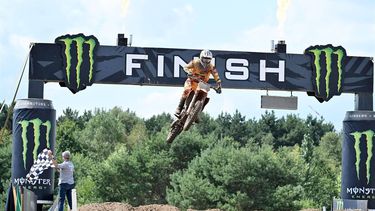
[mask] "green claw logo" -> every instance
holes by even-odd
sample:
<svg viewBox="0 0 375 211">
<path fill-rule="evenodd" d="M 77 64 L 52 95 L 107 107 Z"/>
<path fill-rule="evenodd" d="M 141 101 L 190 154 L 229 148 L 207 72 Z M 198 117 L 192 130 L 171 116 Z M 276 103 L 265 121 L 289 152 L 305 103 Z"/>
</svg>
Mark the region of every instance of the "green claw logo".
<svg viewBox="0 0 375 211">
<path fill-rule="evenodd" d="M 34 161 L 37 157 L 38 153 L 37 151 L 40 145 L 41 130 L 43 126 L 44 128 L 45 126 L 46 135 L 45 133 L 45 138 L 47 145 L 48 148 L 50 148 L 50 138 L 51 126 L 52 128 L 51 122 L 47 120 L 47 121 L 44 122 L 38 118 L 30 120 L 23 120 L 17 123 L 21 125 L 22 130 L 22 134 L 21 134 L 23 146 L 23 153 L 22 151 L 24 167 L 25 171 L 26 169 L 27 152 L 28 148 L 27 146 L 29 141 L 27 137 L 28 128 L 31 123 L 31 126 L 32 124 L 34 140 L 33 138 L 34 143 L 33 154 Z"/>
<path fill-rule="evenodd" d="M 85 36 L 82 34 L 78 34 L 76 35 L 67 35 L 61 36 L 55 39 L 55 43 L 61 44 L 62 48 L 62 52 L 64 64 L 65 81 L 65 85 L 74 93 L 84 89 L 93 83 L 93 79 L 95 71 L 95 56 L 96 50 L 99 45 L 97 38 L 93 36 Z"/>
<path fill-rule="evenodd" d="M 361 137 L 364 135 L 366 139 L 367 158 L 366 161 L 366 174 L 367 184 L 369 184 L 371 177 L 371 162 L 373 155 L 372 151 L 373 149 L 373 141 L 374 131 L 370 130 L 366 130 L 368 131 L 363 131 L 361 132 L 357 131 L 350 133 L 354 138 L 354 142 L 355 140 L 354 146 L 356 157 L 355 168 L 356 166 L 357 179 L 360 180 L 360 174 L 359 176 L 360 170 L 361 154 L 360 143 Z"/>
<path fill-rule="evenodd" d="M 344 61 L 346 57 L 346 51 L 342 46 L 335 47 L 331 45 L 318 45 L 309 47 L 305 50 L 305 54 L 309 55 L 312 59 L 313 73 L 313 85 L 314 91 L 316 96 L 320 102 L 328 101 L 335 95 L 340 95 L 342 91 L 342 87 L 344 71 Z"/>
</svg>

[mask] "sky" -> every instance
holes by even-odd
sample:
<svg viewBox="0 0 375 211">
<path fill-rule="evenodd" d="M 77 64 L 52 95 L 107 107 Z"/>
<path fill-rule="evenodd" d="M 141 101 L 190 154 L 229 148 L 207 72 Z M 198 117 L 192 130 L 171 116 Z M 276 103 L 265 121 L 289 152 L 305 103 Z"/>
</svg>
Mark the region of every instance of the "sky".
<svg viewBox="0 0 375 211">
<path fill-rule="evenodd" d="M 285 40 L 287 45 L 287 53 L 302 54 L 307 47 L 314 45 L 332 44 L 336 46 L 342 45 L 350 56 L 375 57 L 375 1 L 371 0 L 269 0 L 265 1 L 253 0 L 221 1 L 205 0 L 87 0 L 44 1 L 36 0 L 0 0 L 0 102 L 11 103 L 31 43 L 53 43 L 55 38 L 62 35 L 82 33 L 96 36 L 102 45 L 116 45 L 117 33 L 123 33 L 128 37 L 132 35 L 132 46 L 141 47 L 150 47 L 200 49 L 257 52 L 271 52 L 271 40 Z M 82 114 L 84 110 L 110 109 L 115 106 L 131 110 L 141 117 L 146 118 L 165 112 L 173 114 L 183 89 L 179 87 L 134 86 L 130 85 L 101 85 L 95 84 L 76 94 L 72 94 L 68 89 L 60 87 L 57 83 L 47 83 L 44 87 L 44 98 L 52 101 L 59 117 L 68 106 Z M 295 114 L 302 118 L 311 115 L 318 118 L 323 117 L 325 121 L 333 123 L 337 131 L 341 130 L 346 111 L 354 111 L 354 94 L 346 94 L 334 97 L 328 102 L 320 103 L 313 97 L 309 97 L 303 92 L 293 92 L 291 95 L 298 96 L 298 110 L 273 110 L 278 118 L 290 114 Z M 205 109 L 213 118 L 224 112 L 232 114 L 237 110 L 248 119 L 259 119 L 266 110 L 260 108 L 261 95 L 265 95 L 267 91 L 226 89 L 224 83 L 222 94 L 210 93 L 211 100 Z M 28 91 L 28 68 L 26 68 L 16 99 L 26 99 Z M 279 91 L 269 91 L 268 95 L 290 96 L 291 92 Z"/>
</svg>

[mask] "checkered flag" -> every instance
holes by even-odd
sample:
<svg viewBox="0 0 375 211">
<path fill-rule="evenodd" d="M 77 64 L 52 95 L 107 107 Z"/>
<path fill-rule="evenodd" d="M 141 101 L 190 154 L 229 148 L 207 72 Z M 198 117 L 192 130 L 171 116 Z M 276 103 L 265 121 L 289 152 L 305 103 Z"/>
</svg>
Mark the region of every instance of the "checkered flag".
<svg viewBox="0 0 375 211">
<path fill-rule="evenodd" d="M 26 176 L 26 178 L 27 180 L 32 182 L 34 180 L 38 179 L 39 175 L 41 175 L 42 174 L 44 170 L 48 169 L 50 167 L 54 167 L 52 160 L 49 158 L 48 153 L 48 149 L 44 149 L 41 153 L 38 154 L 37 158 L 34 162 L 33 166 L 31 167 L 30 171 Z"/>
</svg>

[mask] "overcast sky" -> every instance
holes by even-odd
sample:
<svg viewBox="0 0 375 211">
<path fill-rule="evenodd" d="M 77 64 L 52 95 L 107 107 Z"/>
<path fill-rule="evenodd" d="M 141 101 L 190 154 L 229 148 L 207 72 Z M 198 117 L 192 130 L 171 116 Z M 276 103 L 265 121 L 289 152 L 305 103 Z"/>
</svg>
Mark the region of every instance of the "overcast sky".
<svg viewBox="0 0 375 211">
<path fill-rule="evenodd" d="M 371 0 L 307 0 L 273 1 L 245 0 L 231 1 L 173 0 L 80 0 L 50 1 L 30 0 L 26 1 L 16 0 L 10 1 L 0 0 L 0 103 L 4 100 L 7 104 L 11 102 L 22 67 L 28 52 L 30 42 L 53 43 L 55 38 L 62 35 L 80 33 L 96 36 L 102 45 L 116 45 L 117 33 L 133 34 L 132 46 L 220 50 L 262 52 L 270 52 L 272 40 L 286 40 L 288 53 L 302 53 L 310 45 L 325 44 L 342 45 L 350 56 L 375 57 L 375 1 Z M 183 89 L 182 87 L 156 87 L 121 85 L 94 85 L 74 95 L 68 89 L 59 87 L 57 83 L 50 83 L 45 86 L 44 98 L 52 100 L 59 116 L 67 106 L 80 111 L 102 108 L 108 109 L 117 106 L 134 111 L 138 115 L 145 118 L 164 112 L 173 113 Z M 310 114 L 316 117 L 322 116 L 328 122 L 332 122 L 337 130 L 341 130 L 345 112 L 354 109 L 354 94 L 344 94 L 333 98 L 328 102 L 321 104 L 313 97 L 307 97 L 305 93 L 294 91 L 293 95 L 298 96 L 298 111 L 274 110 L 279 118 L 291 112 L 303 118 Z M 260 108 L 260 100 L 265 91 L 224 89 L 220 96 L 211 91 L 211 100 L 205 111 L 215 117 L 222 112 L 234 113 L 237 108 L 247 119 L 254 118 L 258 119 L 266 110 Z M 27 69 L 16 99 L 27 98 L 28 69 Z M 291 92 L 279 92 L 275 91 L 268 94 L 283 96 L 289 96 Z"/>
</svg>

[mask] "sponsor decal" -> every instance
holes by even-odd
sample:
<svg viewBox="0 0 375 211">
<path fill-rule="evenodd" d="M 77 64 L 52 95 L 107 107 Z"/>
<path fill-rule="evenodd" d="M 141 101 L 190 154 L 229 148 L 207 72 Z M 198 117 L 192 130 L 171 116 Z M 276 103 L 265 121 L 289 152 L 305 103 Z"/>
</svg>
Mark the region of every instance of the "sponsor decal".
<svg viewBox="0 0 375 211">
<path fill-rule="evenodd" d="M 61 36 L 55 39 L 55 43 L 61 44 L 62 48 L 62 53 L 64 65 L 65 85 L 74 93 L 84 89 L 88 86 L 92 85 L 95 72 L 95 60 L 96 50 L 99 45 L 97 38 L 93 36 L 86 36 L 82 34 L 75 35 L 67 35 Z"/>
<path fill-rule="evenodd" d="M 23 151 L 22 150 L 24 168 L 26 171 L 27 165 L 26 167 L 27 160 L 28 148 L 27 146 L 30 140 L 28 140 L 28 136 L 27 136 L 29 131 L 33 133 L 33 139 L 34 145 L 32 153 L 34 161 L 37 157 L 38 153 L 37 151 L 40 145 L 40 140 L 42 133 L 42 131 L 45 132 L 45 139 L 47 144 L 47 148 L 50 148 L 50 136 L 51 130 L 52 124 L 51 126 L 51 121 L 48 120 L 44 122 L 41 119 L 37 118 L 35 119 L 27 120 L 23 120 L 17 123 L 21 125 L 22 130 L 21 137 L 22 137 Z M 32 130 L 29 130 L 30 127 L 32 127 Z"/>
<path fill-rule="evenodd" d="M 328 101 L 335 95 L 340 95 L 342 92 L 342 87 L 344 75 L 344 63 L 346 56 L 346 51 L 342 46 L 335 47 L 329 44 L 330 45 L 318 45 L 309 47 L 305 50 L 305 54 L 309 55 L 312 59 L 313 74 L 312 81 L 313 86 L 315 95 L 320 102 Z"/>
<path fill-rule="evenodd" d="M 375 199 L 375 188 L 361 187 L 349 187 L 351 188 L 346 188 L 347 195 L 348 194 L 350 194 L 353 199 Z"/>
<path fill-rule="evenodd" d="M 363 131 L 361 132 L 357 131 L 350 133 L 354 138 L 355 144 L 354 142 L 355 156 L 356 160 L 355 165 L 357 177 L 358 180 L 360 180 L 361 156 L 362 153 L 360 148 L 360 144 L 362 137 L 364 137 L 366 142 L 365 141 L 366 147 L 366 153 L 367 155 L 365 163 L 366 169 L 366 174 L 367 184 L 371 183 L 370 182 L 371 176 L 371 163 L 373 156 L 373 152 L 372 154 L 373 148 L 373 143 L 374 131 L 372 130 L 366 130 L 368 131 Z"/>
</svg>

